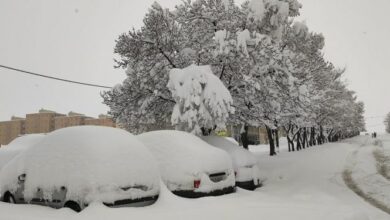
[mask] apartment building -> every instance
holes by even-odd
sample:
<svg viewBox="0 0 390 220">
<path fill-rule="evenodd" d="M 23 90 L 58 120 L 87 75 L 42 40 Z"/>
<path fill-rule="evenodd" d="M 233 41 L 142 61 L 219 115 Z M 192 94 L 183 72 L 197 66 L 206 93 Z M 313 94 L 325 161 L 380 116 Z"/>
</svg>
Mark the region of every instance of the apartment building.
<svg viewBox="0 0 390 220">
<path fill-rule="evenodd" d="M 68 127 L 75 126 L 85 125 L 85 120 L 87 117 L 83 114 L 73 112 L 69 112 L 67 116 L 59 116 L 54 118 L 54 128 L 55 130 Z"/>
<path fill-rule="evenodd" d="M 93 118 L 85 118 L 85 125 L 90 125 L 103 126 L 112 127 L 116 127 L 116 125 L 112 118 L 106 115 L 100 114 L 97 119 Z"/>
<path fill-rule="evenodd" d="M 10 121 L 6 121 L 0 122 L 0 145 L 6 145 L 8 144 L 17 137 L 24 134 L 44 133 L 48 133 L 55 130 L 72 126 L 93 125 L 100 126 L 117 127 L 113 120 L 109 116 L 105 115 L 99 115 L 99 118 L 95 118 L 89 117 L 79 113 L 73 112 L 69 112 L 68 115 L 57 113 L 58 112 L 42 109 L 37 113 L 27 114 L 25 118 L 12 117 Z"/>
<path fill-rule="evenodd" d="M 254 145 L 263 144 L 269 144 L 269 142 L 267 132 L 265 127 L 257 127 L 249 126 L 248 129 L 248 135 L 249 143 Z M 233 137 L 237 140 L 240 140 L 240 134 L 241 126 L 227 126 L 227 135 Z M 286 136 L 285 132 L 282 128 L 278 130 L 279 137 L 283 137 Z"/>
<path fill-rule="evenodd" d="M 8 144 L 17 137 L 21 134 L 25 134 L 25 120 L 24 118 L 12 117 L 10 121 L 6 121 L 0 122 L 0 145 L 4 145 Z"/>
<path fill-rule="evenodd" d="M 37 113 L 27 114 L 26 117 L 26 134 L 41 133 L 48 133 L 55 130 L 54 119 L 56 117 L 65 116 L 64 114 L 60 114 L 56 112 L 48 110 L 42 109 Z"/>
</svg>

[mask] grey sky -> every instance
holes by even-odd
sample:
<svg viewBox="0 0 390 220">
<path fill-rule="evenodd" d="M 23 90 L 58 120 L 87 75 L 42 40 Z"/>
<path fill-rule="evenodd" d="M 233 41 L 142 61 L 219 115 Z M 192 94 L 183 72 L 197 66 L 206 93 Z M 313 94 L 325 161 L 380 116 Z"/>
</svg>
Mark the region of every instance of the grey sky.
<svg viewBox="0 0 390 220">
<path fill-rule="evenodd" d="M 122 81 L 125 76 L 122 70 L 113 70 L 113 49 L 117 36 L 133 27 L 137 28 L 141 26 L 143 17 L 153 0 L 130 1 L 126 0 L 107 1 L 87 0 L 82 1 L 36 0 L 0 0 L 0 64 L 58 77 L 85 82 L 112 86 Z M 366 103 L 366 116 L 371 117 L 367 121 L 368 128 L 372 130 L 383 130 L 383 118 L 375 116 L 384 116 L 390 109 L 390 103 L 386 92 L 390 79 L 388 60 L 390 56 L 390 28 L 388 23 L 390 19 L 390 0 L 300 0 L 303 5 L 302 16 L 297 20 L 305 20 L 311 30 L 323 33 L 326 39 L 325 53 L 327 58 L 339 67 L 347 67 L 346 77 L 351 89 L 357 91 L 358 98 Z M 92 116 L 107 112 L 108 108 L 103 103 L 99 94 L 101 89 L 76 85 L 30 76 L 7 70 L 0 69 L 0 120 L 8 120 L 12 115 L 21 116 L 45 108 L 64 113 L 75 111 Z M 162 6 L 172 8 L 180 0 L 158 0 Z"/>
</svg>

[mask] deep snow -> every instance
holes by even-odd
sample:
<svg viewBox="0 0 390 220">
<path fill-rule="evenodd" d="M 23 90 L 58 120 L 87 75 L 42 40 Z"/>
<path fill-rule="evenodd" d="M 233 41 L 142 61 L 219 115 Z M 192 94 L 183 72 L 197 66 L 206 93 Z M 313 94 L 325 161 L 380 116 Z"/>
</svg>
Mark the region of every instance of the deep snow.
<svg viewBox="0 0 390 220">
<path fill-rule="evenodd" d="M 286 153 L 286 146 L 281 146 L 280 153 L 277 157 L 269 157 L 264 146 L 251 146 L 251 150 L 256 151 L 259 166 L 265 173 L 267 180 L 264 187 L 260 188 L 253 192 L 238 189 L 236 193 L 217 197 L 209 197 L 197 199 L 187 199 L 176 197 L 162 186 L 159 200 L 152 206 L 141 208 L 108 208 L 100 204 L 92 204 L 82 212 L 78 214 L 66 209 L 55 210 L 50 208 L 30 205 L 13 205 L 0 203 L 0 219 L 14 220 L 19 219 L 41 220 L 50 219 L 88 219 L 92 220 L 101 219 L 201 219 L 270 219 L 277 220 L 281 219 L 298 220 L 364 220 L 368 219 L 375 220 L 389 220 L 390 216 L 370 205 L 346 187 L 341 177 L 342 172 L 348 163 L 346 159 L 359 147 L 366 137 L 359 137 L 350 141 L 334 144 L 327 144 L 310 148 L 300 152 Z"/>
<path fill-rule="evenodd" d="M 0 148 L 0 169 L 7 163 L 10 161 L 19 154 L 25 150 L 26 150 L 36 144 L 40 141 L 45 137 L 45 134 L 28 134 L 19 137 L 15 139 L 10 143 Z"/>
</svg>

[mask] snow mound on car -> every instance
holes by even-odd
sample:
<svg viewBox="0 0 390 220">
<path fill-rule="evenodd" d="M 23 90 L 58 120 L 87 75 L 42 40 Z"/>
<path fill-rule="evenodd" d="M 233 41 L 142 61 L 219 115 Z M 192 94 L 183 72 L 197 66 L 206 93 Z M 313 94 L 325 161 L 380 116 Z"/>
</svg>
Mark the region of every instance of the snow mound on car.
<svg viewBox="0 0 390 220">
<path fill-rule="evenodd" d="M 44 138 L 46 136 L 43 134 L 27 134 L 29 135 L 25 135 L 18 137 L 8 144 L 0 148 L 0 169 L 7 163 L 15 157 L 20 153 L 25 150 L 36 144 Z"/>
<path fill-rule="evenodd" d="M 66 185 L 67 191 L 67 199 L 85 199 L 89 201 L 98 201 L 111 202 L 119 197 L 128 198 L 136 198 L 147 195 L 134 191 L 121 194 L 120 187 L 125 187 L 137 185 L 144 185 L 153 190 L 149 193 L 155 195 L 159 189 L 159 180 L 158 169 L 150 152 L 132 134 L 120 129 L 95 126 L 82 126 L 78 127 L 71 127 L 57 130 L 49 134 L 35 146 L 23 152 L 5 166 L 0 174 L 0 192 L 5 188 L 16 188 L 18 175 L 25 173 L 27 177 L 25 184 L 25 198 L 30 200 L 38 188 L 42 189 L 45 197 L 49 198 L 54 190 Z M 118 192 L 114 196 L 111 192 Z"/>
<path fill-rule="evenodd" d="M 151 151 L 160 164 L 161 176 L 165 182 L 182 182 L 193 181 L 194 176 L 198 176 L 204 173 L 211 174 L 221 172 L 232 171 L 232 163 L 230 157 L 226 152 L 211 146 L 196 136 L 186 132 L 169 130 L 163 130 L 161 131 L 154 131 L 141 134 L 137 136 Z"/>
<path fill-rule="evenodd" d="M 238 145 L 227 139 L 222 137 L 216 136 L 206 136 L 202 137 L 202 139 L 209 144 L 213 146 L 223 150 L 229 153 L 232 159 L 234 169 L 241 167 L 250 166 L 256 165 L 257 161 L 256 157 L 250 152 L 249 151 L 244 149 Z"/>
<path fill-rule="evenodd" d="M 28 134 L 26 135 L 25 135 L 18 137 L 8 144 L 1 148 L 1 150 L 23 150 L 27 149 L 32 146 L 36 144 L 40 141 L 45 137 L 45 134 Z"/>
</svg>

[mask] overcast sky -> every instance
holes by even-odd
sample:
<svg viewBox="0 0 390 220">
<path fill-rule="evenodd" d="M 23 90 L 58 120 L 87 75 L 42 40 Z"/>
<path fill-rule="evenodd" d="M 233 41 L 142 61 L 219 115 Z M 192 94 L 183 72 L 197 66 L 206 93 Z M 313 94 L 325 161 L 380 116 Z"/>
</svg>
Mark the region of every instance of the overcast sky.
<svg viewBox="0 0 390 220">
<path fill-rule="evenodd" d="M 122 81 L 125 76 L 124 71 L 113 68 L 113 50 L 117 36 L 133 27 L 140 28 L 143 17 L 154 0 L 117 0 L 113 1 L 99 0 L 68 1 L 52 0 L 0 0 L 0 65 L 6 65 L 56 77 L 108 86 L 112 86 Z M 348 68 L 345 77 L 351 90 L 356 91 L 359 99 L 365 103 L 368 130 L 384 131 L 383 117 L 390 109 L 390 101 L 387 88 L 390 83 L 389 65 L 390 61 L 390 12 L 390 0 L 300 0 L 303 5 L 302 14 L 297 20 L 305 20 L 310 29 L 324 34 L 326 42 L 324 52 L 327 58 L 337 66 Z M 24 117 L 26 113 L 37 112 L 41 107 L 63 113 L 74 111 L 95 117 L 101 113 L 105 113 L 109 110 L 102 102 L 99 88 L 80 86 L 27 75 L 0 68 L 0 121 L 7 120 L 13 115 Z M 158 0 L 163 7 L 173 8 L 180 0 Z"/>
</svg>

